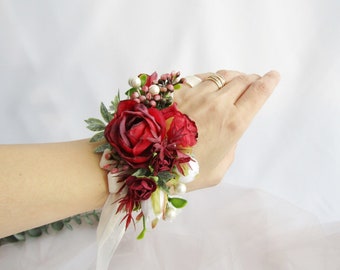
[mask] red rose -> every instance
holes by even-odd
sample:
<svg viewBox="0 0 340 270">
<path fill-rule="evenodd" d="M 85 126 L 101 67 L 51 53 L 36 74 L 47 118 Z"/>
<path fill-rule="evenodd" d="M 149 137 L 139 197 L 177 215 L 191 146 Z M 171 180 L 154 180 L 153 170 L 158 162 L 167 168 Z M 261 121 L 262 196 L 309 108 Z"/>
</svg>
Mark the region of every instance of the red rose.
<svg viewBox="0 0 340 270">
<path fill-rule="evenodd" d="M 135 202 L 138 202 L 142 200 L 146 200 L 150 198 L 151 194 L 156 190 L 157 186 L 154 180 L 151 179 L 146 177 L 141 177 L 129 176 L 125 181 L 128 188 L 128 197 Z"/>
<path fill-rule="evenodd" d="M 142 168 L 147 166 L 153 155 L 153 143 L 162 141 L 166 133 L 165 120 L 162 112 L 154 108 L 149 108 L 132 100 L 125 100 L 120 102 L 114 117 L 107 126 L 104 133 L 106 139 L 122 158 L 124 160 L 134 168 Z"/>
<path fill-rule="evenodd" d="M 188 116 L 180 112 L 177 108 L 176 103 L 175 103 L 169 107 L 162 110 L 165 119 L 171 121 L 171 123 L 167 132 L 167 135 L 169 143 L 174 143 L 177 145 L 184 147 L 190 147 L 194 146 L 197 142 L 198 133 L 197 128 L 195 122 L 191 120 Z M 171 120 L 172 117 L 172 121 Z"/>
</svg>

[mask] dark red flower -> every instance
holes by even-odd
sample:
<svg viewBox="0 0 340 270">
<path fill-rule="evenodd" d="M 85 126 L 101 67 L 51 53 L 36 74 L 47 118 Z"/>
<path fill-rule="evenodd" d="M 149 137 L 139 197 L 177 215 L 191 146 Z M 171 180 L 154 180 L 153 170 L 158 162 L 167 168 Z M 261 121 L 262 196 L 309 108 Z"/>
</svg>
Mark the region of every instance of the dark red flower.
<svg viewBox="0 0 340 270">
<path fill-rule="evenodd" d="M 140 208 L 140 204 L 142 200 L 146 200 L 150 198 L 151 194 L 157 189 L 157 185 L 153 179 L 146 177 L 138 177 L 130 175 L 125 180 L 125 184 L 127 188 L 127 194 L 123 198 L 119 200 L 119 206 L 117 212 L 124 210 L 126 211 L 126 214 L 122 220 L 126 219 L 126 227 L 127 229 L 131 221 L 133 221 L 132 213 L 135 208 Z"/>
<path fill-rule="evenodd" d="M 190 147 L 194 146 L 197 142 L 198 133 L 197 128 L 195 122 L 191 120 L 188 116 L 180 112 L 177 108 L 176 103 L 175 103 L 169 107 L 162 110 L 165 120 L 172 120 L 167 133 L 168 143 L 174 143 L 179 146 L 186 147 Z"/>
<path fill-rule="evenodd" d="M 125 181 L 126 184 L 128 188 L 128 195 L 130 199 L 136 202 L 140 202 L 141 200 L 145 200 L 149 199 L 152 193 L 156 190 L 157 186 L 154 180 L 146 177 L 141 177 L 129 176 Z"/>
<path fill-rule="evenodd" d="M 149 108 L 132 100 L 125 100 L 120 102 L 114 117 L 107 126 L 104 133 L 106 139 L 117 152 L 123 160 L 124 160 L 134 168 L 140 168 L 147 167 L 149 162 L 153 156 L 153 146 L 155 142 L 162 141 L 166 133 L 165 120 L 161 111 L 154 108 Z"/>
</svg>

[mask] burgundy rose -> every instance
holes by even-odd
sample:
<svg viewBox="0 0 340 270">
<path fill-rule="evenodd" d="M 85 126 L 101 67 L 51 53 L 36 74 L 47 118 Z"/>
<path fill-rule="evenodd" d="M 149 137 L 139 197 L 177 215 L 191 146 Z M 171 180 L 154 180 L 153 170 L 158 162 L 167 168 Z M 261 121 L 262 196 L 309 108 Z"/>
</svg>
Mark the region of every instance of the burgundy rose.
<svg viewBox="0 0 340 270">
<path fill-rule="evenodd" d="M 141 205 L 141 201 L 149 199 L 152 193 L 156 190 L 157 186 L 154 180 L 146 177 L 137 177 L 130 175 L 125 179 L 125 183 L 128 190 L 127 194 L 123 198 L 119 200 L 119 205 L 117 211 L 117 213 L 123 210 L 127 213 L 126 214 L 123 219 L 124 221 L 126 218 L 126 225 L 125 223 L 126 230 L 133 219 L 132 213 L 137 206 L 138 209 Z"/>
<path fill-rule="evenodd" d="M 157 186 L 154 180 L 151 179 L 146 177 L 141 177 L 129 176 L 125 181 L 128 188 L 128 194 L 127 196 L 132 200 L 136 202 L 138 202 L 142 200 L 146 200 L 150 198 L 151 194 L 156 190 Z"/>
<path fill-rule="evenodd" d="M 165 120 L 172 119 L 171 123 L 167 132 L 167 135 L 169 143 L 174 143 L 177 145 L 184 147 L 190 147 L 194 146 L 197 142 L 198 133 L 197 128 L 195 122 L 191 120 L 188 116 L 180 112 L 177 108 L 176 103 L 175 103 L 169 107 L 162 110 Z"/>
<path fill-rule="evenodd" d="M 125 100 L 120 102 L 114 117 L 107 126 L 104 133 L 106 139 L 113 147 L 121 157 L 124 160 L 134 168 L 142 168 L 147 166 L 153 155 L 153 143 L 162 141 L 166 133 L 165 120 L 161 111 L 154 108 L 149 108 L 132 100 Z"/>
</svg>

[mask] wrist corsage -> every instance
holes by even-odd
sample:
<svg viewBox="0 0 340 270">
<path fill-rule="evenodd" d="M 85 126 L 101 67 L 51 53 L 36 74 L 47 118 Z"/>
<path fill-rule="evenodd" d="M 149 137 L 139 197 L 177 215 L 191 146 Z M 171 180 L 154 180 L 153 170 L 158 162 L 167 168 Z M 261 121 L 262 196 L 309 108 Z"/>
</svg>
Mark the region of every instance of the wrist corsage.
<svg viewBox="0 0 340 270">
<path fill-rule="evenodd" d="M 187 202 L 181 195 L 186 192 L 186 184 L 194 179 L 200 169 L 198 163 L 191 153 L 197 141 L 198 134 L 196 125 L 188 116 L 180 112 L 173 100 L 173 92 L 179 89 L 184 80 L 179 78 L 179 71 L 159 76 L 155 73 L 150 75 L 142 74 L 129 80 L 130 89 L 126 93 L 128 98 L 121 101 L 119 95 L 113 100 L 109 109 L 102 103 L 100 107 L 101 114 L 105 122 L 92 118 L 86 120 L 89 129 L 98 132 L 91 138 L 91 142 L 103 142 L 94 151 L 101 154 L 100 167 L 107 171 L 108 182 L 110 194 L 103 209 L 97 232 L 99 247 L 97 262 L 97 268 L 104 270 L 124 233 L 132 222 L 143 220 L 143 229 L 137 238 L 142 239 L 148 227 L 154 228 L 160 219 L 167 220 L 172 220 Z"/>
</svg>

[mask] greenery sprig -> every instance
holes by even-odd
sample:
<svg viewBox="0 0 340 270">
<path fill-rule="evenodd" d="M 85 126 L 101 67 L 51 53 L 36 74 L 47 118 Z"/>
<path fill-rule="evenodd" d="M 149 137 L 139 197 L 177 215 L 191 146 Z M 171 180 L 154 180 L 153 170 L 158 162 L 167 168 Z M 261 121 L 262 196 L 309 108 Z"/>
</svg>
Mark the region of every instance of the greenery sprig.
<svg viewBox="0 0 340 270">
<path fill-rule="evenodd" d="M 25 241 L 27 237 L 38 237 L 44 234 L 48 234 L 52 231 L 57 232 L 61 231 L 64 227 L 70 230 L 74 230 L 73 229 L 74 224 L 81 225 L 84 221 L 90 225 L 94 225 L 98 223 L 100 216 L 101 211 L 93 210 L 93 211 L 80 214 L 64 219 L 38 227 L 5 237 L 0 239 L 0 246 L 8 243 L 12 243 L 16 242 Z"/>
</svg>

